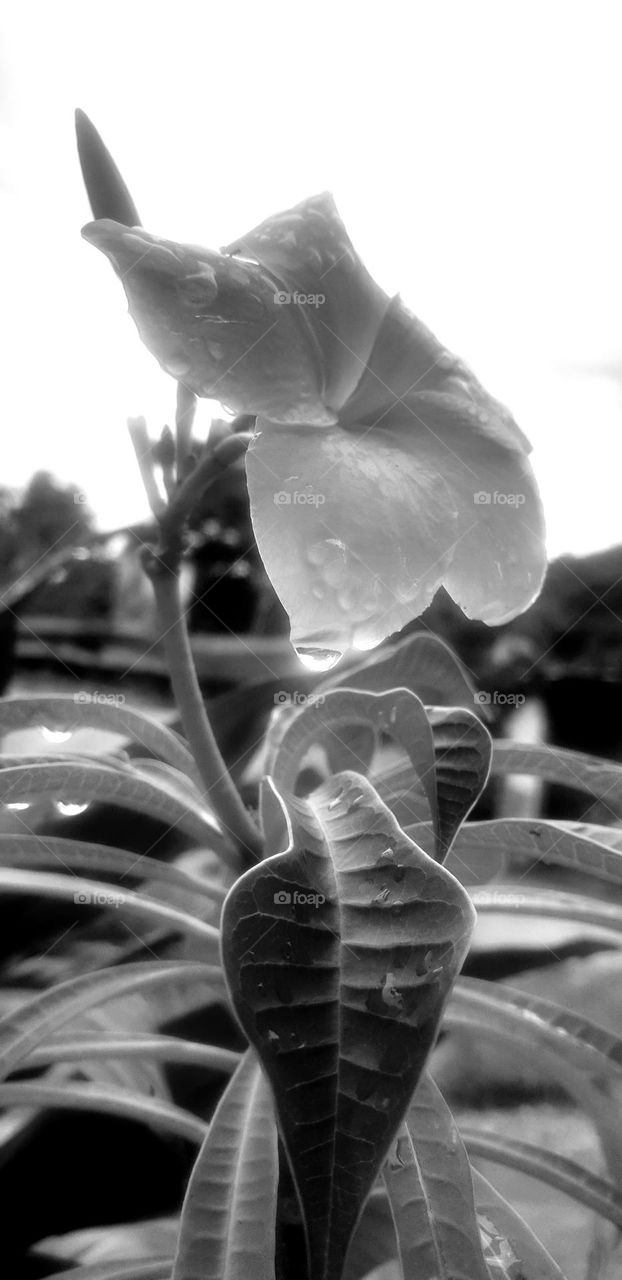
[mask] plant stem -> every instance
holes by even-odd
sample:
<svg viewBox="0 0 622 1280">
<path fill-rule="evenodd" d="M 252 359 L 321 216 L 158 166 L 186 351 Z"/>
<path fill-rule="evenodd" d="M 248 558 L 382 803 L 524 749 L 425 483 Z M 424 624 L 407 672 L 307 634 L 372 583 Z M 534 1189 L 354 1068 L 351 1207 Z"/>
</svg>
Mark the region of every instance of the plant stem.
<svg viewBox="0 0 622 1280">
<path fill-rule="evenodd" d="M 206 798 L 213 804 L 214 810 L 242 853 L 242 862 L 247 866 L 261 857 L 261 842 L 259 832 L 246 809 L 223 760 L 205 709 L 196 673 L 180 597 L 178 572 L 167 561 L 165 556 L 154 553 L 148 560 L 146 567 L 154 588 L 160 628 L 173 690 L 185 734 L 193 754 L 204 786 Z"/>
</svg>

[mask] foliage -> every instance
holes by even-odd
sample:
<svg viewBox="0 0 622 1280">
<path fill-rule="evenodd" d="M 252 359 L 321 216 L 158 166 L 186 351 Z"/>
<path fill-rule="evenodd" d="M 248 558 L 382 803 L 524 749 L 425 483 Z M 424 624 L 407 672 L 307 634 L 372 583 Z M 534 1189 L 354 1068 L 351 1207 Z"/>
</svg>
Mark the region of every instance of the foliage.
<svg viewBox="0 0 622 1280">
<path fill-rule="evenodd" d="M 191 839 L 205 851 L 189 871 L 182 856 L 170 862 L 147 859 L 137 868 L 124 850 L 28 834 L 0 837 L 0 892 L 73 900 L 153 928 L 155 959 L 121 963 L 64 981 L 11 1009 L 0 1022 L 0 1106 L 92 1109 L 135 1118 L 201 1145 L 176 1234 L 145 1223 L 140 1268 L 136 1271 L 122 1230 L 106 1264 L 86 1263 L 76 1276 L 149 1275 L 185 1280 L 287 1276 L 282 1233 L 288 1170 L 296 1191 L 293 1217 L 304 1231 L 312 1280 L 363 1280 L 378 1262 L 394 1259 L 399 1277 L 509 1276 L 558 1277 L 560 1271 L 526 1226 L 469 1164 L 478 1154 L 528 1172 L 622 1226 L 622 1128 L 614 1103 L 622 1069 L 622 1041 L 586 1020 L 498 983 L 457 979 L 477 910 L 542 912 L 551 917 L 589 911 L 589 923 L 621 935 L 622 911 L 601 898 L 603 887 L 622 883 L 622 854 L 611 830 L 572 823 L 474 822 L 467 817 L 489 773 L 507 770 L 503 742 L 492 754 L 490 737 L 474 712 L 427 706 L 416 696 L 449 671 L 448 651 L 440 641 L 416 634 L 388 653 L 381 650 L 349 673 L 353 687 L 335 688 L 335 676 L 319 683 L 309 704 L 275 710 L 270 728 L 270 779 L 260 789 L 261 852 L 250 860 L 207 806 L 198 771 L 182 739 L 126 707 L 60 698 L 5 700 L 0 710 L 1 733 L 30 724 L 68 733 L 91 725 L 127 734 L 161 761 L 156 770 L 142 757 L 79 758 L 66 743 L 59 758 L 4 759 L 0 792 L 4 804 L 45 795 L 52 770 L 66 798 L 111 794 L 136 813 L 154 804 L 170 824 L 185 820 Z M 425 1066 L 444 1018 L 538 1061 L 586 1108 L 601 1136 L 608 1173 L 600 1178 L 533 1145 L 507 1141 L 471 1127 L 461 1137 Z M 158 1033 L 159 1001 L 168 986 L 196 1008 L 222 1002 L 238 1019 L 250 1046 L 242 1057 L 214 1046 Z M 195 1063 L 210 1077 L 233 1073 L 208 1129 L 199 1113 L 148 1092 L 134 1068 L 182 1060 Z M 575 755 L 565 761 L 577 787 L 593 794 L 622 784 L 622 769 Z M 152 991 L 155 1026 L 129 1035 L 114 1012 L 132 992 Z M 582 893 L 531 887 L 530 875 L 543 857 L 579 874 Z M 550 778 L 559 776 L 559 757 L 537 748 L 537 768 Z M 109 1006 L 103 1038 L 95 1039 L 83 1018 Z M 128 1065 L 121 1079 L 101 1080 L 101 1066 L 115 1060 Z M 469 691 L 463 670 L 454 662 L 452 694 Z M 399 764 L 400 788 L 387 786 L 387 760 Z M 64 1060 L 67 1072 L 59 1083 L 49 1072 Z M 402 688 L 389 688 L 390 671 L 399 672 Z M 531 768 L 528 747 L 514 767 Z M 39 1069 L 25 1081 L 16 1074 L 26 1066 Z"/>
<path fill-rule="evenodd" d="M 616 1233 L 621 1223 L 622 1127 L 615 1104 L 622 1068 L 622 1040 L 587 1019 L 501 984 L 459 977 L 479 910 L 579 919 L 619 937 L 620 844 L 592 825 L 468 821 L 489 774 L 536 773 L 620 805 L 622 768 L 572 753 L 491 741 L 467 674 L 442 641 L 417 633 L 317 681 L 310 697 L 276 706 L 263 739 L 251 745 L 243 725 L 236 756 L 245 756 L 245 805 L 200 698 L 179 595 L 179 568 L 189 523 L 210 484 L 245 454 L 258 545 L 310 667 L 326 672 L 351 644 L 365 649 L 413 618 L 443 579 L 470 612 L 491 622 L 513 616 L 532 599 L 543 575 L 540 508 L 522 434 L 507 413 L 396 299 L 390 301 L 365 272 L 329 199 L 317 198 L 264 224 L 220 255 L 142 233 L 130 195 L 92 125 L 79 117 L 80 155 L 96 221 L 85 232 L 121 273 L 140 332 L 178 384 L 176 431 L 162 434 L 157 465 L 143 418 L 129 424 L 157 528 L 144 557 L 185 740 L 111 698 L 19 699 L 1 705 L 0 730 L 39 725 L 62 739 L 62 751 L 2 760 L 0 801 L 16 810 L 40 797 L 82 803 L 103 797 L 136 816 L 156 815 L 195 847 L 194 858 L 136 859 L 125 849 L 24 833 L 0 838 L 0 891 L 103 910 L 147 933 L 150 959 L 120 950 L 29 998 L 7 991 L 0 1026 L 0 1105 L 14 1110 L 73 1109 L 136 1119 L 199 1147 L 180 1218 L 120 1228 L 101 1237 L 57 1242 L 57 1257 L 80 1262 L 74 1280 L 248 1280 L 369 1280 L 386 1263 L 401 1280 L 557 1280 L 561 1271 L 522 1219 L 475 1167 L 479 1155 L 525 1170 L 595 1210 Z M 464 1026 L 539 1063 L 586 1109 L 600 1135 L 607 1173 L 599 1178 L 531 1144 L 492 1141 L 472 1127 L 462 1136 L 428 1069 L 440 1029 Z M 201 1106 L 171 1098 L 158 1067 L 169 1060 L 231 1075 L 209 1124 Z M 171 1005 L 180 1013 L 222 1006 L 235 1021 L 243 1051 L 161 1032 Z M 189 452 L 194 393 L 213 395 L 218 374 L 226 402 L 242 415 L 196 458 Z M 328 321 L 293 314 L 273 290 L 303 284 L 307 297 L 324 268 Z M 94 727 L 119 733 L 137 749 L 86 757 L 71 746 L 73 732 Z M 528 878 L 542 856 L 580 874 L 581 893 L 543 888 Z M 286 501 L 268 490 L 323 470 L 326 503 Z M 510 485 L 527 508 L 519 520 L 472 491 Z M 149 1025 L 132 1025 L 133 999 L 149 991 Z M 223 324 L 228 368 L 210 344 Z M 247 692 L 246 719 L 254 723 L 253 695 Z M 316 554 L 319 532 L 330 553 Z"/>
</svg>

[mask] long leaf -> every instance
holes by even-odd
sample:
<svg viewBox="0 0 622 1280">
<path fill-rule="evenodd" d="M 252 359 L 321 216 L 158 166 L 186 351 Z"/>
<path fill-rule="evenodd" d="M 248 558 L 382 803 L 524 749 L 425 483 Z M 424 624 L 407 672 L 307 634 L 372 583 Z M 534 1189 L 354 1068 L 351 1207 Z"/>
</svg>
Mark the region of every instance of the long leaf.
<svg viewBox="0 0 622 1280">
<path fill-rule="evenodd" d="M 278 1179 L 278 1140 L 270 1091 L 256 1055 L 249 1049 L 242 1060 L 220 1101 L 192 1173 L 183 1206 L 179 1239 L 172 1280 L 274 1280 L 274 1268 Z"/>
<path fill-rule="evenodd" d="M 475 886 L 470 888 L 471 899 L 478 913 L 505 913 L 573 921 L 608 933 L 620 940 L 622 929 L 622 906 L 586 899 L 578 894 L 567 893 L 552 889 L 534 887 L 520 882 L 507 884 L 502 881 L 488 887 Z"/>
<path fill-rule="evenodd" d="M 96 1264 L 94 1264 L 53 1273 L 48 1280 L 170 1280 L 172 1271 L 173 1258 L 166 1259 L 156 1258 Z"/>
<path fill-rule="evenodd" d="M 446 1002 L 465 955 L 475 915 L 465 891 L 447 871 L 406 838 L 369 783 L 357 774 L 342 774 L 317 790 L 306 800 L 287 799 L 293 834 L 292 849 L 259 864 L 237 881 L 224 904 L 222 922 L 223 960 L 235 1010 L 251 1043 L 256 1047 L 273 1087 L 279 1123 L 303 1209 L 313 1280 L 339 1280 L 353 1228 L 423 1069 Z"/>
<path fill-rule="evenodd" d="M 20 1107 L 69 1110 L 94 1111 L 145 1123 L 192 1142 L 199 1143 L 203 1140 L 206 1130 L 205 1124 L 191 1113 L 175 1105 L 156 1098 L 149 1098 L 118 1089 L 107 1089 L 91 1084 L 52 1085 L 44 1083 L 11 1083 L 0 1083 L 0 1107 Z"/>
<path fill-rule="evenodd" d="M 103 695 L 83 693 L 71 696 L 26 697 L 5 699 L 0 702 L 0 738 L 11 732 L 30 727 L 44 727 L 54 731 L 73 732 L 83 728 L 100 728 L 119 735 L 127 736 L 187 776 L 198 782 L 198 774 L 193 756 L 179 735 L 145 713 L 115 701 L 114 696 L 108 702 Z"/>
<path fill-rule="evenodd" d="M 176 866 L 148 856 L 109 846 L 47 835 L 0 835 L 0 867 L 58 869 L 62 867 L 71 871 L 107 874 L 119 879 L 127 877 L 143 879 L 164 884 L 210 901 L 221 902 L 226 894 L 224 888 L 216 881 L 199 878 Z"/>
<path fill-rule="evenodd" d="M 485 1246 L 485 1255 L 490 1270 L 491 1280 L 566 1280 L 557 1264 L 523 1219 L 479 1172 L 473 1168 L 473 1184 L 479 1224 Z"/>
<path fill-rule="evenodd" d="M 193 806 L 188 799 L 184 801 L 160 780 L 156 782 L 147 780 L 126 767 L 123 771 L 95 762 L 64 762 L 18 765 L 0 770 L 0 802 L 5 804 L 26 801 L 35 797 L 52 796 L 55 800 L 63 799 L 69 802 L 103 801 L 160 819 L 172 825 L 178 826 L 199 843 L 211 845 L 224 855 L 228 847 L 211 814 L 198 800 Z"/>
<path fill-rule="evenodd" d="M 537 776 L 546 781 L 564 785 L 570 788 L 586 792 L 606 805 L 615 819 L 622 817 L 622 766 L 607 760 L 573 751 L 538 743 L 525 744 L 502 740 L 498 740 L 494 743 L 491 773 L 496 776 L 521 775 Z"/>
<path fill-rule="evenodd" d="M 104 1059 L 146 1058 L 150 1061 L 202 1066 L 212 1070 L 231 1074 L 240 1062 L 240 1053 L 220 1047 L 185 1040 L 175 1036 L 151 1035 L 146 1032 L 132 1035 L 117 1034 L 103 1039 L 81 1031 L 64 1040 L 54 1039 L 36 1048 L 28 1057 L 26 1065 L 28 1069 L 54 1062 L 93 1061 Z"/>
<path fill-rule="evenodd" d="M 207 995 L 211 987 L 219 990 L 222 979 L 220 969 L 216 966 L 181 961 L 128 964 L 115 969 L 99 971 L 72 979 L 38 995 L 0 1019 L 0 1080 L 12 1073 L 36 1046 L 65 1023 L 92 1006 L 136 990 L 146 990 L 166 984 L 180 984 L 187 985 L 204 982 Z"/>
<path fill-rule="evenodd" d="M 475 1209 L 470 1165 L 455 1122 L 438 1089 L 426 1073 L 419 1083 L 405 1122 L 384 1168 L 384 1180 L 395 1225 L 403 1280 L 490 1280 L 482 1251 Z"/>
<path fill-rule="evenodd" d="M 612 1183 L 591 1173 L 575 1162 L 556 1154 L 549 1149 L 472 1126 L 460 1125 L 461 1137 L 471 1157 L 478 1157 L 522 1172 L 545 1183 L 598 1213 L 604 1218 L 622 1228 L 622 1194 Z"/>
<path fill-rule="evenodd" d="M 78 876 L 0 867 L 0 893 L 21 894 L 25 893 L 65 901 L 72 901 L 81 908 L 92 906 L 99 908 L 107 906 L 138 918 L 171 926 L 174 931 L 200 938 L 210 954 L 218 951 L 219 931 L 214 926 L 185 911 L 150 897 L 142 892 L 135 892 L 124 887 L 122 891 L 106 883 Z"/>
<path fill-rule="evenodd" d="M 517 869 L 537 863 L 568 868 L 622 886 L 622 831 L 593 824 L 581 824 L 511 818 L 465 823 L 459 832 L 450 851 L 446 866 L 465 883 L 485 883 L 494 878 L 507 877 Z"/>
</svg>

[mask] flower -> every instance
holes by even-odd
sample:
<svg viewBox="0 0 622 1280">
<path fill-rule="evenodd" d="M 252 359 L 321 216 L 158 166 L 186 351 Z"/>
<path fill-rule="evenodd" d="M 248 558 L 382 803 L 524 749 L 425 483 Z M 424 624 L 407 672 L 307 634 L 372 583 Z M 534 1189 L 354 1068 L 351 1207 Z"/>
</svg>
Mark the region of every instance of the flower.
<svg viewBox="0 0 622 1280">
<path fill-rule="evenodd" d="M 507 410 L 486 392 L 466 364 L 449 352 L 397 297 L 390 299 L 371 277 L 353 248 L 330 194 L 322 194 L 268 220 L 221 252 L 172 242 L 107 219 L 85 226 L 82 235 L 106 254 L 121 277 L 140 336 L 165 369 L 199 395 L 218 399 L 230 410 L 258 415 L 246 463 L 252 518 L 259 550 L 274 586 L 291 618 L 293 644 L 309 666 L 327 670 L 349 647 L 371 648 L 424 611 L 442 584 L 469 617 L 500 625 L 525 610 L 539 592 L 545 571 L 543 514 L 528 456 L 531 447 Z"/>
</svg>

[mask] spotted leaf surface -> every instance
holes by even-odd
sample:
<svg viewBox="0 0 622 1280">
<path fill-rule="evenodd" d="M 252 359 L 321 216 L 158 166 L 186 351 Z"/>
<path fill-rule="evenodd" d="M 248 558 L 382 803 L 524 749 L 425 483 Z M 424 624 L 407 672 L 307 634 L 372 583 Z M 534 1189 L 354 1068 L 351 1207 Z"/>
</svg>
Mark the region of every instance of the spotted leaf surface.
<svg viewBox="0 0 622 1280">
<path fill-rule="evenodd" d="M 259 864 L 237 882 L 225 902 L 222 921 L 223 961 L 234 1007 L 245 1032 L 258 1053 L 273 1089 L 278 1120 L 302 1207 L 313 1280 L 339 1280 L 351 1234 L 391 1142 L 406 1111 L 436 1035 L 442 1012 L 465 956 L 474 922 L 473 908 L 459 883 L 403 834 L 368 782 L 353 773 L 338 776 L 305 800 L 287 800 L 292 833 L 292 848 Z"/>
</svg>

